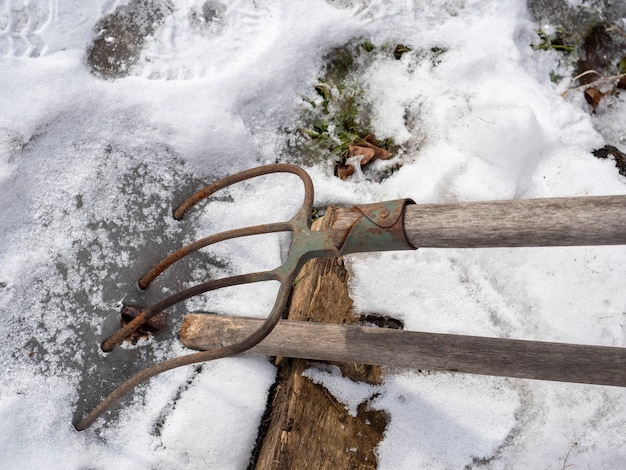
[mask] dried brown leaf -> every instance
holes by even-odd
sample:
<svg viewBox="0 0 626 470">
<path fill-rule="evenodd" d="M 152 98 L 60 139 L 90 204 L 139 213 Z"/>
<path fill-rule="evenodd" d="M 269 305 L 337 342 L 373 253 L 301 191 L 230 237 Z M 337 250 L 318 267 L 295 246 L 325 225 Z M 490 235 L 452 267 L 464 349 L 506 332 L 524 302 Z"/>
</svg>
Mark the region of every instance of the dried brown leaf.
<svg viewBox="0 0 626 470">
<path fill-rule="evenodd" d="M 591 105 L 594 112 L 596 111 L 596 109 L 604 95 L 605 94 L 596 88 L 589 88 L 584 91 L 584 96 L 587 102 Z"/>
<path fill-rule="evenodd" d="M 388 151 L 382 148 L 378 147 L 376 150 L 376 158 L 378 159 L 385 160 L 389 159 L 394 155 Z"/>
<path fill-rule="evenodd" d="M 351 176 L 354 172 L 355 170 L 353 166 L 351 165 L 340 164 L 337 168 L 337 175 L 340 179 L 345 180 Z"/>
<path fill-rule="evenodd" d="M 370 134 L 362 141 L 360 141 L 356 144 L 349 147 L 357 147 L 354 151 L 350 149 L 350 156 L 358 155 L 362 155 L 367 158 L 370 153 L 358 153 L 361 152 L 365 152 L 362 148 L 370 149 L 374 151 L 374 156 L 366 161 L 363 161 L 362 164 L 366 164 L 373 160 L 377 159 L 386 160 L 393 156 L 390 152 L 382 148 L 378 145 L 374 143 L 375 141 L 372 135 Z"/>
<path fill-rule="evenodd" d="M 348 157 L 358 156 L 362 156 L 361 163 L 360 161 L 361 166 L 368 164 L 372 160 L 376 159 L 376 149 L 367 147 L 360 145 L 349 144 L 349 148 Z"/>
</svg>

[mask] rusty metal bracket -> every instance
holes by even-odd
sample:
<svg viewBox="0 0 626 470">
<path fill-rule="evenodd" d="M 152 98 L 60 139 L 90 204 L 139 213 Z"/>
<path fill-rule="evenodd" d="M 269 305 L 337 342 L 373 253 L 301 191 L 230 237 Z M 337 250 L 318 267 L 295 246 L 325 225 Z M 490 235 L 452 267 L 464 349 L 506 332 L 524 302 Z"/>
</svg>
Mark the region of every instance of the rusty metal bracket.
<svg viewBox="0 0 626 470">
<path fill-rule="evenodd" d="M 411 199 L 400 199 L 391 201 L 356 206 L 353 210 L 358 210 L 361 215 L 353 225 L 339 251 L 339 255 L 362 252 L 383 251 L 411 250 L 415 249 L 407 240 L 402 217 L 406 204 L 415 204 Z"/>
</svg>

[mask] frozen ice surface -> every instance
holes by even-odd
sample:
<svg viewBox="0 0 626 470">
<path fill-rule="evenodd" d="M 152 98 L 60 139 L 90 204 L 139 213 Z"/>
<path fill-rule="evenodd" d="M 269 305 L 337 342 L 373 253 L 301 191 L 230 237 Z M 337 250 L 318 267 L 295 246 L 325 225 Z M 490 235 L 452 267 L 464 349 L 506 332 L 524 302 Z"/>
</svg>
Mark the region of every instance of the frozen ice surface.
<svg viewBox="0 0 626 470">
<path fill-rule="evenodd" d="M 171 219 L 171 208 L 212 179 L 284 157 L 285 129 L 299 118 L 303 97 L 315 84 L 328 49 L 362 37 L 378 45 L 401 42 L 413 48 L 399 60 L 380 58 L 369 67 L 361 82 L 371 105 L 373 129 L 405 145 L 402 168 L 382 182 L 337 180 L 325 163 L 308 168 L 316 184 L 316 205 L 349 204 L 411 196 L 417 203 L 625 193 L 626 185 L 611 161 L 594 158 L 590 151 L 605 144 L 624 145 L 625 104 L 623 95 L 592 117 L 581 96 L 560 97 L 565 85 L 550 82 L 550 71 L 561 67 L 553 53 L 531 49 L 537 30 L 521 1 L 321 1 L 130 1 L 1 0 L 0 9 L 0 364 L 0 468 L 246 468 L 275 369 L 263 358 L 243 357 L 177 370 L 149 381 L 86 432 L 74 432 L 71 422 L 136 369 L 187 352 L 174 338 L 183 311 L 204 310 L 259 316 L 271 308 L 274 285 L 201 297 L 171 311 L 167 330 L 151 340 L 104 356 L 98 343 L 116 328 L 119 303 L 147 303 L 206 278 L 265 269 L 279 264 L 288 240 L 280 236 L 232 243 L 191 256 L 144 293 L 135 288 L 138 277 L 155 262 L 184 243 L 221 230 L 290 217 L 302 198 L 301 184 L 291 176 L 264 178 L 236 186 L 195 209 L 183 223 Z M 618 388 L 390 370 L 378 394 L 325 370 L 308 374 L 353 408 L 363 400 L 390 413 L 390 424 L 378 451 L 380 469 L 515 468 L 562 468 L 566 462 L 579 468 L 620 468 L 626 466 L 626 393 Z M 351 292 L 358 311 L 388 314 L 403 320 L 408 329 L 626 347 L 624 283 L 625 247 L 546 248 L 421 251 L 350 256 Z M 124 77 L 113 80 L 91 73 L 87 53 L 102 19 L 120 8 L 157 5 L 166 12 L 156 25 L 147 25 Z"/>
</svg>

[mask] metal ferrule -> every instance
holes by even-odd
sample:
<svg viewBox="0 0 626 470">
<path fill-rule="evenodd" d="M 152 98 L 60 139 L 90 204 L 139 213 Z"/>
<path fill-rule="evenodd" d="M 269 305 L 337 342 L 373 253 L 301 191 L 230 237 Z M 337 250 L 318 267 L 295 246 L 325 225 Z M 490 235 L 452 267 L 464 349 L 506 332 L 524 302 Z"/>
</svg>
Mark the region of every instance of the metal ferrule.
<svg viewBox="0 0 626 470">
<path fill-rule="evenodd" d="M 360 216 L 350 230 L 340 250 L 340 255 L 362 252 L 406 250 L 412 250 L 417 249 L 408 242 L 404 229 L 403 217 L 404 207 L 408 204 L 415 204 L 410 198 L 357 206 L 353 209 L 360 211 Z"/>
</svg>

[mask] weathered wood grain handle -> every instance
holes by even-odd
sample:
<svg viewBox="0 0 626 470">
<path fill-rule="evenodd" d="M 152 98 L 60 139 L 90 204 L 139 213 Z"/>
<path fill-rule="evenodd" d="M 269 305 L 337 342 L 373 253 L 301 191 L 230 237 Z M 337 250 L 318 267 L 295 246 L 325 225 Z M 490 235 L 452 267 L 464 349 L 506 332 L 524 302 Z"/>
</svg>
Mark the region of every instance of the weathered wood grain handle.
<svg viewBox="0 0 626 470">
<path fill-rule="evenodd" d="M 556 198 L 444 204 L 415 204 L 406 206 L 404 216 L 404 228 L 408 240 L 414 247 L 459 248 L 536 246 L 609 245 L 626 244 L 626 195 L 562 198 Z M 339 209 L 333 228 L 339 238 L 343 236 L 342 227 L 350 227 L 353 222 L 354 212 Z"/>
<path fill-rule="evenodd" d="M 616 386 L 626 387 L 626 348 L 582 345 L 407 331 L 360 326 L 281 320 L 269 336 L 249 351 L 265 355 L 376 365 L 425 370 L 459 372 L 487 375 Z M 201 350 L 215 349 L 242 340 L 259 326 L 262 320 L 203 314 L 194 314 L 185 316 L 180 335 L 181 342 L 188 347 Z"/>
</svg>

